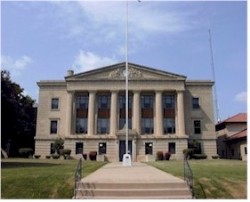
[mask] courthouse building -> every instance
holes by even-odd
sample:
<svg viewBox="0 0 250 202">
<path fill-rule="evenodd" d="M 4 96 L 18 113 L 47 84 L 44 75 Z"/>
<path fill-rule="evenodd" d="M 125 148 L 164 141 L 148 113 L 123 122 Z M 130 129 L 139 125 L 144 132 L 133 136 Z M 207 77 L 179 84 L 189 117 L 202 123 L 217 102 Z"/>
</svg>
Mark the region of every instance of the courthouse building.
<svg viewBox="0 0 250 202">
<path fill-rule="evenodd" d="M 42 81 L 38 82 L 39 90 L 39 103 L 37 119 L 37 127 L 35 139 L 35 153 L 40 155 L 44 158 L 52 153 L 52 145 L 56 138 L 64 138 L 64 149 L 71 149 L 71 156 L 84 153 L 88 154 L 91 151 L 97 151 L 98 155 L 105 155 L 109 161 L 120 161 L 125 151 L 125 140 L 126 138 L 124 126 L 125 122 L 125 106 L 126 101 L 125 94 L 125 63 L 117 64 L 81 73 L 76 74 L 71 70 L 68 71 L 64 80 L 56 80 Z M 213 102 L 213 96 L 212 89 L 214 82 L 207 80 L 189 80 L 184 76 L 135 64 L 129 63 L 129 71 L 128 75 L 129 81 L 128 87 L 129 91 L 129 101 L 128 124 L 129 128 L 128 141 L 128 149 L 131 155 L 133 161 L 143 161 L 155 158 L 157 151 L 171 152 L 171 159 L 183 159 L 183 149 L 187 148 L 190 142 L 197 140 L 201 146 L 201 152 L 207 154 L 208 158 L 216 154 L 216 140 L 214 123 Z"/>
</svg>

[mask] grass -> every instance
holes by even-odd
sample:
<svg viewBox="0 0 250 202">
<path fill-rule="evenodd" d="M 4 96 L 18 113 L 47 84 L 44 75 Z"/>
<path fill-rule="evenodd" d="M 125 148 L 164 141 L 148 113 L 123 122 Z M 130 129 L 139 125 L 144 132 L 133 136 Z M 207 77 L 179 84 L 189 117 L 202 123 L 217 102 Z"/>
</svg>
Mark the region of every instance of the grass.
<svg viewBox="0 0 250 202">
<path fill-rule="evenodd" d="M 76 160 L 59 160 L 50 159 L 52 160 L 28 159 L 2 159 L 1 164 L 1 198 L 4 199 L 72 199 L 74 192 L 74 173 L 76 168 L 77 162 Z M 105 162 L 87 161 L 83 161 L 83 177 L 93 172 L 105 164 Z"/>
<path fill-rule="evenodd" d="M 247 163 L 237 160 L 221 160 L 190 160 L 189 162 L 193 172 L 194 180 L 194 192 L 197 199 L 247 199 Z M 158 168 L 164 171 L 183 178 L 183 161 L 157 161 L 155 162 L 149 162 L 148 164 Z"/>
</svg>

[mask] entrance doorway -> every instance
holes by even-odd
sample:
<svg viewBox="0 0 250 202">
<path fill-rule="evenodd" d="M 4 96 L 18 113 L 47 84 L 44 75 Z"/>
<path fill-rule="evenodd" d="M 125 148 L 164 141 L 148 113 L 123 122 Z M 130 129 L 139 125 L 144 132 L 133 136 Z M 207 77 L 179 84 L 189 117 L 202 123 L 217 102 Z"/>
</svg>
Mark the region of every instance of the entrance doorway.
<svg viewBox="0 0 250 202">
<path fill-rule="evenodd" d="M 119 161 L 122 161 L 123 160 L 123 156 L 126 152 L 126 144 L 125 140 L 120 140 L 119 143 Z M 128 151 L 131 156 L 132 156 L 132 140 L 129 140 L 128 143 Z"/>
</svg>

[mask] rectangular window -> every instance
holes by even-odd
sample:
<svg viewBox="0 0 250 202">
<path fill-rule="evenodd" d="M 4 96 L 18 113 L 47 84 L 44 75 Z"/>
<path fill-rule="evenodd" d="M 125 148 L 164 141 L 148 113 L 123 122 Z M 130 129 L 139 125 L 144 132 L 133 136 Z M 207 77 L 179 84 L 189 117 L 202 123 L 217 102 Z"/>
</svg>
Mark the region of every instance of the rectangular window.
<svg viewBox="0 0 250 202">
<path fill-rule="evenodd" d="M 200 108 L 199 99 L 198 97 L 193 97 L 192 100 L 192 105 L 193 109 L 199 109 Z"/>
<path fill-rule="evenodd" d="M 194 134 L 201 134 L 201 121 L 199 120 L 194 120 Z"/>
<path fill-rule="evenodd" d="M 151 142 L 146 142 L 145 145 L 145 154 L 148 155 L 146 154 L 151 155 L 153 154 L 153 143 Z"/>
<path fill-rule="evenodd" d="M 88 109 L 88 102 L 89 100 L 88 95 L 77 95 L 76 98 L 76 109 Z"/>
<path fill-rule="evenodd" d="M 141 98 L 141 108 L 144 109 L 149 109 L 149 108 L 153 109 L 154 103 L 154 96 L 152 95 L 142 95 Z"/>
<path fill-rule="evenodd" d="M 76 142 L 75 150 L 75 154 L 83 154 L 83 143 L 81 142 Z"/>
<path fill-rule="evenodd" d="M 175 154 L 176 152 L 176 143 L 172 142 L 169 142 L 168 145 L 168 150 L 171 154 Z"/>
<path fill-rule="evenodd" d="M 175 119 L 173 118 L 165 118 L 163 119 L 164 129 L 164 134 L 174 134 L 175 132 Z"/>
<path fill-rule="evenodd" d="M 51 101 L 51 109 L 59 109 L 59 98 L 52 98 Z"/>
<path fill-rule="evenodd" d="M 126 98 L 124 94 L 120 94 L 119 97 L 119 129 L 123 129 L 124 125 L 126 121 Z M 129 129 L 132 129 L 132 95 L 129 95 L 128 112 L 128 125 Z"/>
<path fill-rule="evenodd" d="M 168 109 L 174 109 L 175 107 L 175 96 L 173 95 L 163 95 L 163 108 Z"/>
<path fill-rule="evenodd" d="M 98 118 L 98 122 L 97 125 L 98 123 L 97 132 L 99 134 L 108 134 L 109 132 L 109 119 L 106 119 Z"/>
<path fill-rule="evenodd" d="M 88 126 L 87 119 L 85 118 L 76 118 L 76 133 L 80 133 L 87 134 L 87 124 Z"/>
<path fill-rule="evenodd" d="M 110 95 L 99 95 L 98 98 L 98 108 L 101 109 L 109 109 L 110 107 Z"/>
<path fill-rule="evenodd" d="M 247 147 L 244 147 L 245 155 L 247 155 Z"/>
<path fill-rule="evenodd" d="M 51 143 L 50 146 L 50 154 L 54 154 L 55 152 L 54 143 Z"/>
<path fill-rule="evenodd" d="M 153 121 L 154 122 L 153 118 L 143 118 L 141 119 L 142 127 L 142 134 L 153 134 L 154 132 L 154 125 Z"/>
<path fill-rule="evenodd" d="M 50 123 L 50 133 L 53 134 L 57 134 L 57 129 L 58 121 L 56 120 L 51 120 Z"/>
<path fill-rule="evenodd" d="M 103 142 L 99 143 L 99 147 L 98 145 L 99 150 L 99 154 L 106 154 L 106 148 L 107 150 L 106 142 Z"/>
</svg>

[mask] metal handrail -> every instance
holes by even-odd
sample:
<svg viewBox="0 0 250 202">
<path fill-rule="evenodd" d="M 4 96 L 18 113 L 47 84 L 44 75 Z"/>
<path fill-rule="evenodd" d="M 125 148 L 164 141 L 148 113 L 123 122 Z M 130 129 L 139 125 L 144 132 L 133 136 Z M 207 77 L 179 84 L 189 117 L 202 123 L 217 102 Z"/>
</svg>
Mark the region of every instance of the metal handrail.
<svg viewBox="0 0 250 202">
<path fill-rule="evenodd" d="M 189 187 L 192 194 L 193 199 L 194 198 L 194 194 L 193 181 L 193 173 L 191 168 L 187 159 L 187 155 L 185 153 L 184 156 L 184 179 L 187 183 L 187 184 Z"/>
<path fill-rule="evenodd" d="M 76 199 L 78 184 L 79 180 L 80 182 L 82 178 L 82 159 L 80 158 L 77 165 L 75 172 L 75 185 L 74 194 L 74 198 Z"/>
</svg>

